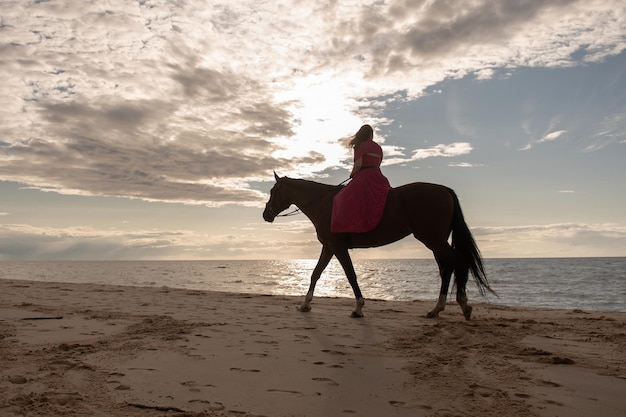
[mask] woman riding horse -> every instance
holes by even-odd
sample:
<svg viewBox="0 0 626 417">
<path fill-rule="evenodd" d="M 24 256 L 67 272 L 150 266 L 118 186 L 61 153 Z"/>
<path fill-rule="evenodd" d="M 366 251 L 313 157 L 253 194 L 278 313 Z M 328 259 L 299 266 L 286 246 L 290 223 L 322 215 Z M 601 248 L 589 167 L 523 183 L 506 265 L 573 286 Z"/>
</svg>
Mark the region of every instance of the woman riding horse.
<svg viewBox="0 0 626 417">
<path fill-rule="evenodd" d="M 333 201 L 351 186 L 340 187 L 284 177 L 280 178 L 275 174 L 276 183 L 270 192 L 270 197 L 263 214 L 264 220 L 271 222 L 293 203 L 311 220 L 315 227 L 318 239 L 323 247 L 317 264 L 312 274 L 310 286 L 300 311 L 310 311 L 315 287 L 323 271 L 334 256 L 339 260 L 356 297 L 356 307 L 352 314 L 353 317 L 363 317 L 362 309 L 365 302 L 357 282 L 357 277 L 348 250 L 354 248 L 378 247 L 397 241 L 411 234 L 432 251 L 437 262 L 441 279 L 441 287 L 438 302 L 426 317 L 435 317 L 445 309 L 449 286 L 453 273 L 456 285 L 456 299 L 468 321 L 471 317 L 472 308 L 467 302 L 466 285 L 470 271 L 481 294 L 487 290 L 493 293 L 486 278 L 480 253 L 464 218 L 458 198 L 453 190 L 445 186 L 425 183 L 414 183 L 387 190 L 387 198 L 381 215 L 371 230 L 349 233 L 336 233 L 331 228 L 337 214 L 333 214 Z M 356 181 L 366 171 L 361 167 L 354 175 Z M 359 152 L 358 146 L 355 150 L 355 163 Z"/>
</svg>

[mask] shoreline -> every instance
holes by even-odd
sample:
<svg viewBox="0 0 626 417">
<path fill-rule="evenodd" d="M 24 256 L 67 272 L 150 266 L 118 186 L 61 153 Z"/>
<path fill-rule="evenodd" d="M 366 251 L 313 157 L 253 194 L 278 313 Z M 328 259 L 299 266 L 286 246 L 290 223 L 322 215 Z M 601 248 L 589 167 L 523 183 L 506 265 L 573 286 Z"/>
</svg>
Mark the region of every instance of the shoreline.
<svg viewBox="0 0 626 417">
<path fill-rule="evenodd" d="M 351 319 L 352 298 L 314 298 L 312 313 L 297 313 L 302 297 L 92 284 L 75 284 L 0 279 L 0 413 L 4 416 L 84 415 L 105 416 L 314 416 L 345 415 L 372 416 L 459 416 L 463 415 L 578 416 L 594 415 L 619 416 L 626 414 L 626 312 L 617 312 L 519 307 L 474 303 L 473 320 L 466 323 L 457 304 L 449 303 L 437 320 L 423 317 L 435 302 L 367 300 L 364 319 Z"/>
</svg>

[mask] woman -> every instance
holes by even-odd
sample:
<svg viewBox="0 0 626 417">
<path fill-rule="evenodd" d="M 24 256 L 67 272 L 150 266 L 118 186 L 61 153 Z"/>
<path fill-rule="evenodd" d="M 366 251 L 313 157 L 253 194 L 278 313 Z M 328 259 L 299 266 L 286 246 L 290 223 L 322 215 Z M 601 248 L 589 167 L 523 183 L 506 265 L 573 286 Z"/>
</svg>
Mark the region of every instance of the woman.
<svg viewBox="0 0 626 417">
<path fill-rule="evenodd" d="M 354 164 L 350 176 L 353 180 L 334 197 L 331 225 L 331 232 L 342 233 L 357 233 L 370 231 L 377 226 L 382 216 L 390 186 L 389 182 L 379 169 L 383 156 L 381 147 L 373 141 L 373 128 L 369 125 L 363 125 L 351 140 L 348 145 L 354 149 Z"/>
</svg>

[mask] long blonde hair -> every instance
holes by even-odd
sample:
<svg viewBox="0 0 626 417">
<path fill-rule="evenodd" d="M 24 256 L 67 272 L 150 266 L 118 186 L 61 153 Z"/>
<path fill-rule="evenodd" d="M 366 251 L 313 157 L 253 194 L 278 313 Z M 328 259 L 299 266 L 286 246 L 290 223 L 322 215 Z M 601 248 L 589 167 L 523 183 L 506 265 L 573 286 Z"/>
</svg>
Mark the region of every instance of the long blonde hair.
<svg viewBox="0 0 626 417">
<path fill-rule="evenodd" d="M 356 149 L 362 142 L 373 139 L 373 129 L 370 125 L 366 124 L 367 125 L 363 125 L 350 141 L 347 145 L 351 148 Z"/>
</svg>

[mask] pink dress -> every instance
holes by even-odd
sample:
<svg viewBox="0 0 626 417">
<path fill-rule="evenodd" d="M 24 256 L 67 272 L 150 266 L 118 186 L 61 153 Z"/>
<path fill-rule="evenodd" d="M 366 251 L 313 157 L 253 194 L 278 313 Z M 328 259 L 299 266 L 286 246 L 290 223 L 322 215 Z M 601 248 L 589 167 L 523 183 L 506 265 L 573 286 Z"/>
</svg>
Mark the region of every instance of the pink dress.
<svg viewBox="0 0 626 417">
<path fill-rule="evenodd" d="M 379 169 L 382 158 L 382 148 L 371 139 L 362 143 L 355 151 L 354 158 L 355 163 L 362 156 L 362 166 L 350 183 L 346 186 L 334 197 L 331 224 L 331 232 L 342 233 L 358 233 L 370 231 L 378 225 L 382 216 L 390 186 L 389 182 Z M 368 154 L 380 155 L 380 157 L 373 156 Z"/>
</svg>

